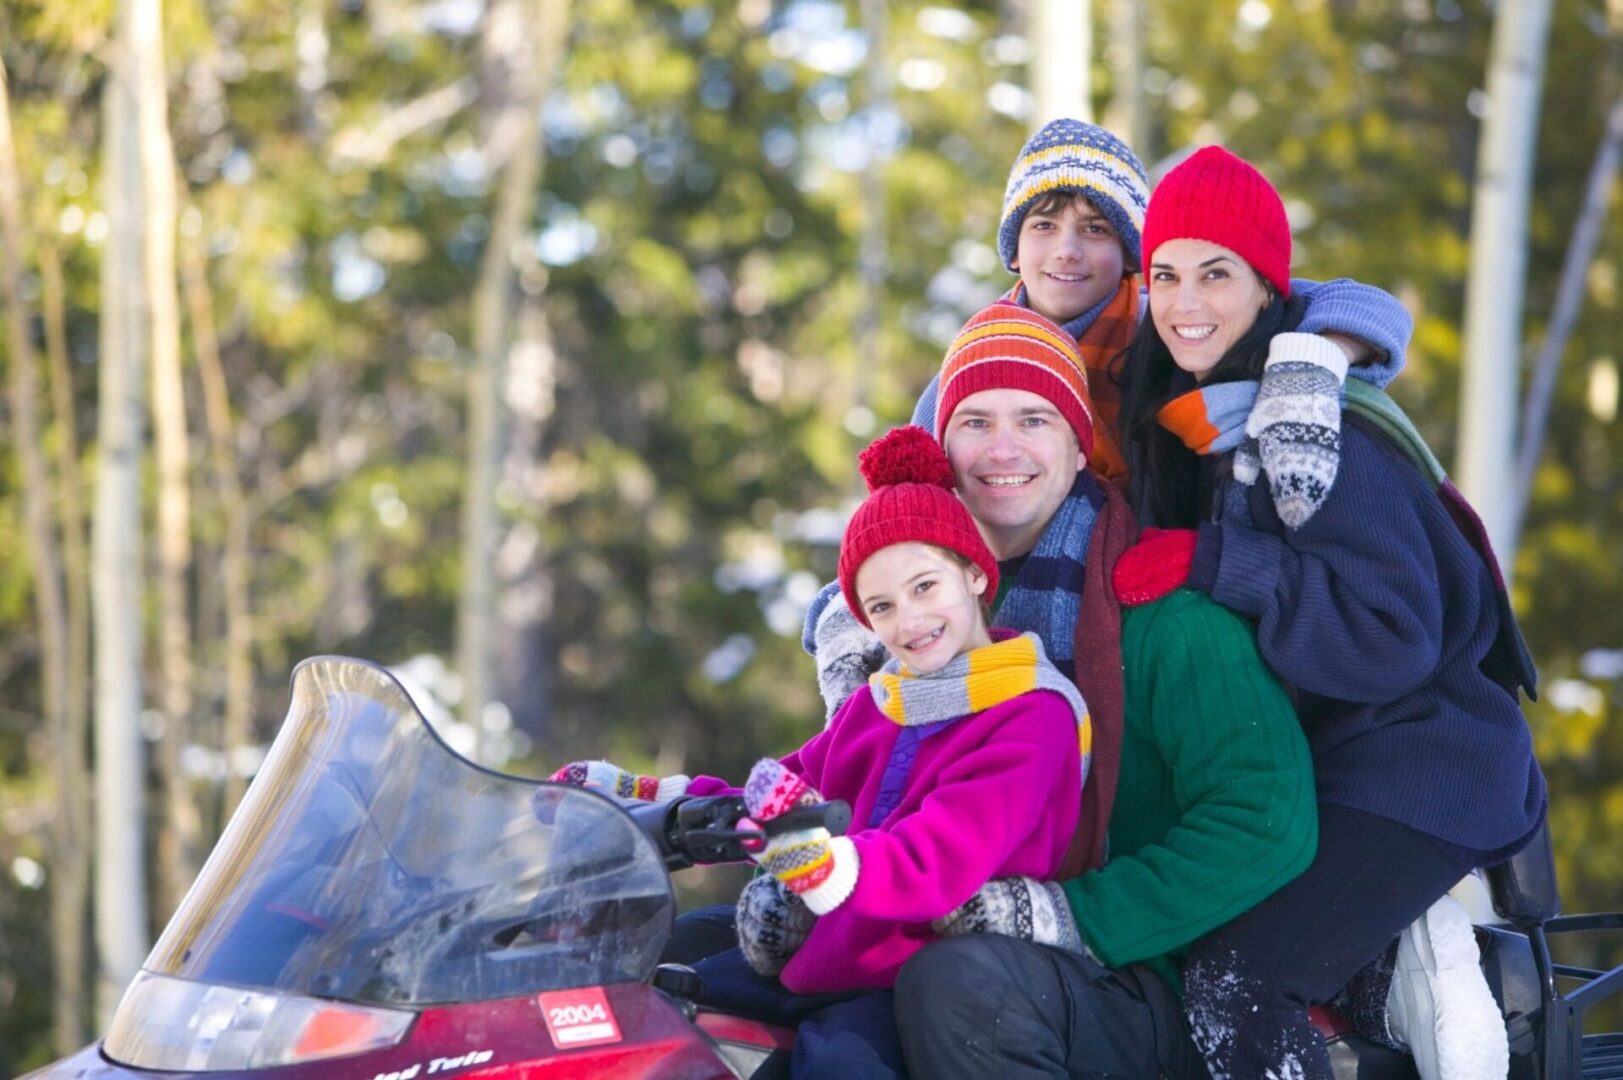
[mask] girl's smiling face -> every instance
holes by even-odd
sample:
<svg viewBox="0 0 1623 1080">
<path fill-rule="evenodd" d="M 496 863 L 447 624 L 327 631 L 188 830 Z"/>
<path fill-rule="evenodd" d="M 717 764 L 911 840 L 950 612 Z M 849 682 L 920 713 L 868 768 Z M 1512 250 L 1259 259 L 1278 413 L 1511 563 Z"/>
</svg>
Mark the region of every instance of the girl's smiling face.
<svg viewBox="0 0 1623 1080">
<path fill-rule="evenodd" d="M 937 547 L 919 542 L 906 542 L 879 549 L 860 566 L 855 577 L 856 592 L 865 617 L 890 654 L 912 672 L 925 675 L 941 669 L 962 652 L 991 643 L 979 603 L 989 581 L 982 570 Z"/>
<path fill-rule="evenodd" d="M 1250 265 L 1230 249 L 1203 239 L 1181 238 L 1162 243 L 1150 257 L 1148 272 L 1149 309 L 1158 333 L 1179 368 L 1202 381 L 1238 339 L 1248 331 L 1271 298 L 1269 288 Z"/>
</svg>

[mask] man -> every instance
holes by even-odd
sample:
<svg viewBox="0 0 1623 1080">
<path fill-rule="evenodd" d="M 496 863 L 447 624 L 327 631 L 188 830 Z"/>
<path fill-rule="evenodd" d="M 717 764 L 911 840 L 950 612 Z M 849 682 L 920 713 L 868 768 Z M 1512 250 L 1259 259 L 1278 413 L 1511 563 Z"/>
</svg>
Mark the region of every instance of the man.
<svg viewBox="0 0 1623 1080">
<path fill-rule="evenodd" d="M 1309 865 L 1317 836 L 1313 780 L 1306 743 L 1284 690 L 1260 661 L 1250 626 L 1198 593 L 1159 587 L 1152 571 L 1132 581 L 1106 578 L 1135 529 L 1119 493 L 1085 466 L 1093 433 L 1086 381 L 1073 339 L 1035 311 L 1000 302 L 970 320 L 950 349 L 940 375 L 937 431 L 954 468 L 959 490 L 1009 581 L 995 602 L 997 624 L 1040 634 L 1052 660 L 1077 681 L 1095 716 L 1094 757 L 1076 849 L 1088 870 L 1061 884 L 1012 879 L 990 882 L 971 902 L 935 926 L 947 939 L 927 947 L 904 966 L 897 987 L 897 1018 L 909 1066 L 916 1076 L 1205 1075 L 1177 996 L 1179 962 L 1186 946 L 1260 901 Z M 866 663 L 848 615 L 832 600 L 811 628 L 826 695 Z M 1116 608 L 1117 593 L 1138 606 Z"/>
</svg>

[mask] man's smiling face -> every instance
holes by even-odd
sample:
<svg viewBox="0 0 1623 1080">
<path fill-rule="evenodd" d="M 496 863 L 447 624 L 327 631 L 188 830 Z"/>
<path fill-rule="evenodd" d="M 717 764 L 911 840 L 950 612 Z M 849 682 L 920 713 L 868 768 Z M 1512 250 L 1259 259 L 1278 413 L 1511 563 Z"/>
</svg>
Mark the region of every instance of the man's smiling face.
<svg viewBox="0 0 1623 1080">
<path fill-rule="evenodd" d="M 1058 410 L 1044 397 L 1026 390 L 989 389 L 966 396 L 950 416 L 942 439 L 956 477 L 958 494 L 971 512 L 994 555 L 1001 560 L 1029 553 L 1073 486 L 1077 473 L 1087 464 L 1074 432 Z"/>
</svg>

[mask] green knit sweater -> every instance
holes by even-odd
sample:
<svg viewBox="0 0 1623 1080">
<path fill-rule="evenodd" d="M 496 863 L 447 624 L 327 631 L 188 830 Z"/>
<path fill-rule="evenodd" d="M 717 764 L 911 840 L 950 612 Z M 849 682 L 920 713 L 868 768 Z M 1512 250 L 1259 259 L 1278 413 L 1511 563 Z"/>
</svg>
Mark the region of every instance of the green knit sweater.
<svg viewBox="0 0 1623 1080">
<path fill-rule="evenodd" d="M 1181 589 L 1151 604 L 1123 610 L 1124 729 L 1119 778 L 1109 829 L 1110 862 L 1063 884 L 1078 925 L 1091 950 L 1110 967 L 1144 961 L 1178 987 L 1182 958 L 1195 939 L 1246 911 L 1307 868 L 1316 850 L 1317 820 L 1313 771 L 1306 740 L 1283 688 L 1261 661 L 1250 625 L 1195 590 Z"/>
</svg>

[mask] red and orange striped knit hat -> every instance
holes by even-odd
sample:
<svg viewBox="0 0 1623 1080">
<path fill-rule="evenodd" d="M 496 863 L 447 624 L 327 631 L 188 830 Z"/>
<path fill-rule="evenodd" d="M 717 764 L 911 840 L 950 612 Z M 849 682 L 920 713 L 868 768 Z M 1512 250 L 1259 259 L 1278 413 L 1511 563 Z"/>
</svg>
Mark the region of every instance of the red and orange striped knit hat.
<svg viewBox="0 0 1623 1080">
<path fill-rule="evenodd" d="M 1052 403 L 1074 430 L 1083 455 L 1091 456 L 1093 449 L 1093 408 L 1082 363 L 1074 340 L 1062 328 L 1029 308 L 999 300 L 973 316 L 961 329 L 946 353 L 939 379 L 939 403 L 936 414 L 936 437 L 944 443 L 947 426 L 955 409 L 967 396 L 989 389 L 1015 389 L 1033 392 Z"/>
</svg>

